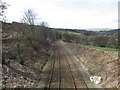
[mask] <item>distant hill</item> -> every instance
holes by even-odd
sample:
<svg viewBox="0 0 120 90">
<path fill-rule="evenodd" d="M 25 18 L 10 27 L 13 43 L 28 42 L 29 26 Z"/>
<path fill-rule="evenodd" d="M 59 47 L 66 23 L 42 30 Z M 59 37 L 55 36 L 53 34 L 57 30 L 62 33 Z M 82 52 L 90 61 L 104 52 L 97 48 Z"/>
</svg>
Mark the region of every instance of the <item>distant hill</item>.
<svg viewBox="0 0 120 90">
<path fill-rule="evenodd" d="M 94 31 L 109 31 L 114 29 L 112 28 L 89 28 L 85 30 Z"/>
<path fill-rule="evenodd" d="M 96 34 L 107 34 L 118 33 L 120 30 L 120 29 L 116 29 L 108 30 L 101 30 L 97 31 L 89 30 L 85 29 L 87 30 L 81 29 L 68 29 L 56 28 L 58 30 L 70 31 L 73 32 L 85 34 L 91 33 Z"/>
<path fill-rule="evenodd" d="M 65 31 L 69 31 L 78 33 L 87 34 L 107 34 L 118 33 L 120 30 L 120 29 L 116 29 L 104 28 L 97 28 L 83 29 L 70 29 L 56 28 L 51 28 L 53 29 Z M 13 22 L 11 23 L 16 24 L 21 24 L 23 23 Z M 37 26 L 37 25 L 36 24 L 36 26 Z"/>
<path fill-rule="evenodd" d="M 105 34 L 118 33 L 120 30 L 120 29 L 112 29 L 114 30 L 104 31 L 100 31 L 97 33 Z"/>
</svg>

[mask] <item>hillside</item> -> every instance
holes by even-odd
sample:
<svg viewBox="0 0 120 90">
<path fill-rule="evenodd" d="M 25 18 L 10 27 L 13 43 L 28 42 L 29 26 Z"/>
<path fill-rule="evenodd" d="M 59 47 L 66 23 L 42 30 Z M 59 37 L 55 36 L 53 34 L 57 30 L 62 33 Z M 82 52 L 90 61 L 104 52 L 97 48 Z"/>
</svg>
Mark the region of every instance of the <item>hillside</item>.
<svg viewBox="0 0 120 90">
<path fill-rule="evenodd" d="M 54 32 L 46 27 L 38 26 L 32 26 L 25 24 L 13 22 L 14 23 L 4 23 L 3 21 L 2 26 L 3 24 L 2 39 L 2 60 L 3 78 L 3 83 L 2 87 L 5 88 L 17 88 L 21 87 L 26 88 L 32 88 L 36 87 L 40 80 L 41 80 L 40 75 L 49 58 L 51 55 L 51 51 L 52 47 L 51 45 L 53 41 L 55 38 L 53 34 Z M 50 32 L 52 36 L 49 36 Z M 47 34 L 46 32 L 47 29 Z"/>
</svg>

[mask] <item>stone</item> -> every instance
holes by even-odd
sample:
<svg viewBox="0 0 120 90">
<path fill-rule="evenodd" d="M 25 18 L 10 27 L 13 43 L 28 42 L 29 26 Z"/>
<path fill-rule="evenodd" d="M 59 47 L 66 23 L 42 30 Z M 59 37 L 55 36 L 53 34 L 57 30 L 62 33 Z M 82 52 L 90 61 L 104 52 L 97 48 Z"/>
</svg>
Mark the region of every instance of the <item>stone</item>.
<svg viewBox="0 0 120 90">
<path fill-rule="evenodd" d="M 90 81 L 96 84 L 97 84 L 101 83 L 102 78 L 98 76 L 92 76 L 94 75 L 90 76 Z"/>
</svg>

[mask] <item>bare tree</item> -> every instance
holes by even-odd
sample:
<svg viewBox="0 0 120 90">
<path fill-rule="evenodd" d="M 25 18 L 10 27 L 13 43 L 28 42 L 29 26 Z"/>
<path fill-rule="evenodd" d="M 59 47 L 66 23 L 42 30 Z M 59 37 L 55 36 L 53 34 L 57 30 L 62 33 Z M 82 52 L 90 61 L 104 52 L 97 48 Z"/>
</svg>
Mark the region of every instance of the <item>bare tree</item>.
<svg viewBox="0 0 120 90">
<path fill-rule="evenodd" d="M 5 21 L 6 19 L 5 20 L 6 16 L 4 14 L 5 11 L 9 5 L 7 3 L 0 0 L 0 20 Z"/>
<path fill-rule="evenodd" d="M 34 25 L 35 23 L 36 18 L 37 14 L 31 9 L 29 9 L 25 11 L 22 19 L 21 22 L 24 23 L 31 25 Z"/>
<path fill-rule="evenodd" d="M 40 23 L 40 26 L 47 27 L 49 26 L 48 23 L 43 21 L 43 22 Z"/>
</svg>

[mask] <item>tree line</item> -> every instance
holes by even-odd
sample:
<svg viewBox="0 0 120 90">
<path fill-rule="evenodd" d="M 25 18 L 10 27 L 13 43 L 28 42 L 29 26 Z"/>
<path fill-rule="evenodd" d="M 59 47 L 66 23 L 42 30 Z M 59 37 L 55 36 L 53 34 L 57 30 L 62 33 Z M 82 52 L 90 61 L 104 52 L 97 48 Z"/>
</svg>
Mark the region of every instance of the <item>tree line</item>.
<svg viewBox="0 0 120 90">
<path fill-rule="evenodd" d="M 92 45 L 102 47 L 114 48 L 118 49 L 119 48 L 118 43 L 118 33 L 116 32 L 117 33 L 105 34 L 86 34 L 88 35 L 84 34 L 77 34 L 65 32 L 60 34 L 62 34 L 62 39 L 67 42 L 74 43 L 76 43 L 86 45 Z"/>
</svg>

